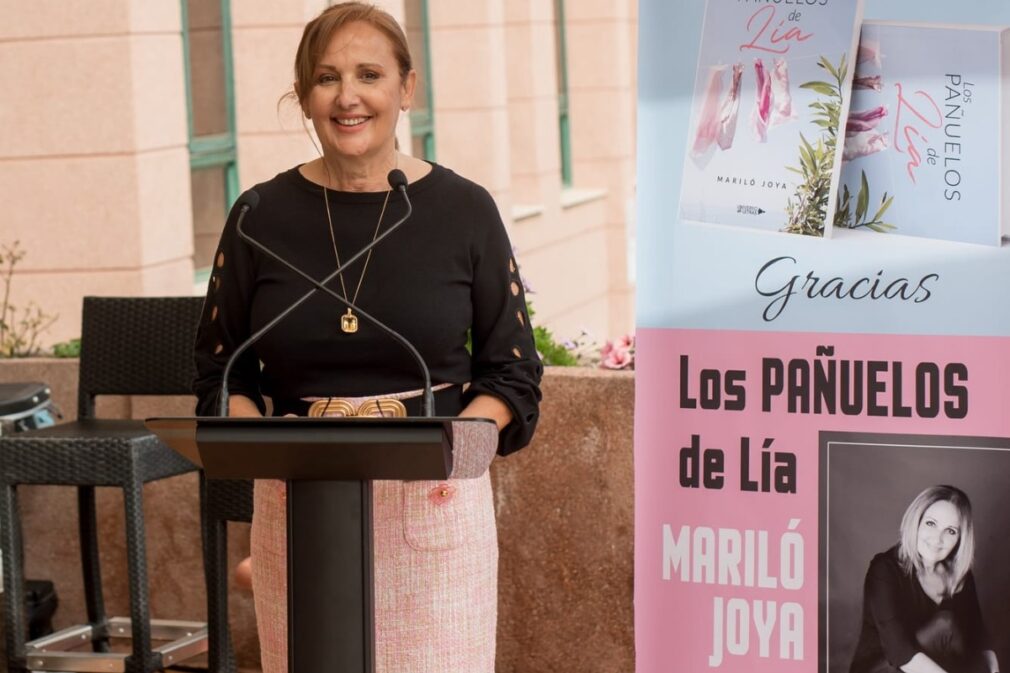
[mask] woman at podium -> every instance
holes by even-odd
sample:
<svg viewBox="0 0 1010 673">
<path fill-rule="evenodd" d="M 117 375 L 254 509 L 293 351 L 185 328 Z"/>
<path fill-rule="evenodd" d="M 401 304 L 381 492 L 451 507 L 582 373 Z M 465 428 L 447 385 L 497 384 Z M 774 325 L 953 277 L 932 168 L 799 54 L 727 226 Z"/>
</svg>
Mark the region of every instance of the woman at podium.
<svg viewBox="0 0 1010 673">
<path fill-rule="evenodd" d="M 399 152 L 395 136 L 397 119 L 410 108 L 417 83 L 403 30 L 385 11 L 355 1 L 329 7 L 306 26 L 295 57 L 293 97 L 320 140 L 320 156 L 254 187 L 261 199 L 242 224 L 248 234 L 316 278 L 324 278 L 407 212 L 402 196 L 391 189 L 386 176 L 395 168 L 406 174 L 413 216 L 331 284 L 333 290 L 405 336 L 423 356 L 431 370 L 437 415 L 492 418 L 499 427 L 498 453 L 508 454 L 528 445 L 537 422 L 542 366 L 536 353 L 517 264 L 495 203 L 486 190 L 446 168 Z M 490 481 L 486 473 L 482 478 L 441 482 L 375 482 L 374 499 L 376 666 L 384 673 L 494 672 L 497 589 L 497 543 Z M 240 357 L 230 375 L 230 416 L 256 416 L 266 413 L 265 397 L 271 398 L 273 415 L 420 414 L 421 374 L 407 351 L 355 312 L 319 291 Z M 302 278 L 238 238 L 234 210 L 228 220 L 216 255 L 196 347 L 198 414 L 214 416 L 223 369 L 231 354 L 246 339 L 311 288 Z M 283 482 L 257 481 L 252 536 L 252 574 L 264 673 L 286 671 L 285 489 Z"/>
</svg>

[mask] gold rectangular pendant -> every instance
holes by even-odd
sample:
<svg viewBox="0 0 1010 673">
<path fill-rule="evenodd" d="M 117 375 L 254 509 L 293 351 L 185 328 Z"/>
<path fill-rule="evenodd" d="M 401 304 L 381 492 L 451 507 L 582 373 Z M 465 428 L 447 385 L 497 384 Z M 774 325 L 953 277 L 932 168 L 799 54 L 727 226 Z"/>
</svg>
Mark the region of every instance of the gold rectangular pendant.
<svg viewBox="0 0 1010 673">
<path fill-rule="evenodd" d="M 341 330 L 345 333 L 354 333 L 358 331 L 358 319 L 352 312 L 350 308 L 347 308 L 347 313 L 341 316 Z"/>
</svg>

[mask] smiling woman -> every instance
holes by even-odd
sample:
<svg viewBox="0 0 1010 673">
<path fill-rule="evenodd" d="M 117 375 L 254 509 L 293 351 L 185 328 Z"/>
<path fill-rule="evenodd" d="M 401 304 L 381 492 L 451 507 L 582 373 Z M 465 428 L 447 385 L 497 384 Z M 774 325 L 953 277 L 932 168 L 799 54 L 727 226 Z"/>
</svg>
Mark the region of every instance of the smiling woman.
<svg viewBox="0 0 1010 673">
<path fill-rule="evenodd" d="M 306 165 L 302 171 L 310 178 L 320 178 L 333 187 L 359 191 L 385 188 L 385 182 L 370 185 L 361 181 L 367 175 L 369 162 L 393 160 L 393 165 L 386 165 L 387 171 L 396 166 L 395 128 L 400 113 L 409 110 L 417 80 L 408 56 L 401 61 L 406 52 L 396 48 L 390 38 L 392 29 L 382 23 L 374 24 L 361 21 L 347 21 L 331 27 L 332 35 L 322 54 L 315 61 L 302 63 L 305 56 L 300 52 L 296 69 L 307 79 L 296 82 L 295 91 L 305 116 L 311 120 L 322 147 L 323 157 Z M 422 175 L 428 171 L 422 161 L 405 161 L 405 169 L 411 168 Z M 318 47 L 307 46 L 314 53 L 318 53 Z"/>
<path fill-rule="evenodd" d="M 910 504 L 902 517 L 899 544 L 875 556 L 871 563 L 865 579 L 862 628 L 849 673 L 995 673 L 1000 670 L 983 622 L 971 567 L 974 559 L 974 528 L 970 501 L 963 491 L 950 485 L 936 485 L 923 490 Z"/>
<path fill-rule="evenodd" d="M 500 455 L 528 445 L 538 419 L 542 366 L 537 356 L 516 260 L 494 201 L 485 189 L 441 166 L 398 152 L 395 136 L 397 119 L 412 103 L 416 80 L 403 31 L 388 14 L 370 5 L 353 2 L 331 6 L 307 25 L 296 55 L 292 95 L 320 138 L 320 156 L 255 187 L 260 204 L 244 218 L 244 232 L 317 278 L 325 277 L 408 213 L 404 197 L 389 186 L 396 172 L 405 175 L 414 215 L 332 285 L 348 304 L 344 306 L 317 292 L 238 359 L 230 379 L 232 416 L 256 416 L 265 412 L 264 395 L 272 398 L 274 415 L 360 415 L 419 414 L 421 380 L 412 357 L 362 316 L 365 311 L 409 339 L 427 363 L 434 386 L 436 415 L 491 418 L 498 424 Z M 486 472 L 481 478 L 440 482 L 374 482 L 373 501 L 376 672 L 382 673 L 490 673 L 494 670 L 497 597 L 497 542 L 490 480 Z M 237 212 L 232 213 L 222 237 L 197 342 L 199 414 L 213 415 L 225 365 L 238 345 L 306 293 L 302 278 L 242 243 L 237 234 Z M 259 480 L 255 487 L 251 570 L 264 673 L 287 671 L 285 484 Z"/>
</svg>

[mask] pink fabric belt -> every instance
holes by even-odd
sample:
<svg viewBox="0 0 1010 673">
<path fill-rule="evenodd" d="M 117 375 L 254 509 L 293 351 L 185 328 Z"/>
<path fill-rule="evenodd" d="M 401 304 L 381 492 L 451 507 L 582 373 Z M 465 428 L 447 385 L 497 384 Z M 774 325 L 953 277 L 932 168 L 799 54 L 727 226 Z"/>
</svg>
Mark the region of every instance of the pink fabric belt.
<svg viewBox="0 0 1010 673">
<path fill-rule="evenodd" d="M 413 390 L 388 394 L 383 394 L 355 397 L 336 397 L 314 396 L 299 398 L 303 401 L 310 403 L 323 400 L 342 400 L 355 405 L 372 400 L 385 399 L 405 400 L 421 396 L 424 392 L 424 388 Z M 435 392 L 449 388 L 458 384 L 446 383 L 442 383 L 432 387 L 432 391 Z"/>
</svg>

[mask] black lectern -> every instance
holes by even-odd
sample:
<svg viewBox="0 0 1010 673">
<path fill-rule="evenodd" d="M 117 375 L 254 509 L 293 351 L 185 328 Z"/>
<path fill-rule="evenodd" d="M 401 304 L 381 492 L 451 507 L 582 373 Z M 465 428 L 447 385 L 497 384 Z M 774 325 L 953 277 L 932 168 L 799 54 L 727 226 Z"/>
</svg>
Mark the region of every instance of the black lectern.
<svg viewBox="0 0 1010 673">
<path fill-rule="evenodd" d="M 287 514 L 288 556 L 288 641 L 289 673 L 315 673 L 330 670 L 352 673 L 374 672 L 373 569 L 372 546 L 372 480 L 429 480 L 478 477 L 485 472 L 496 451 L 497 431 L 493 420 L 450 417 L 366 418 L 153 418 L 145 424 L 169 446 L 204 469 L 208 479 L 282 479 L 288 482 Z"/>
</svg>

